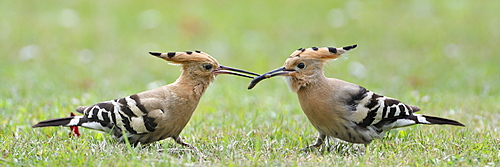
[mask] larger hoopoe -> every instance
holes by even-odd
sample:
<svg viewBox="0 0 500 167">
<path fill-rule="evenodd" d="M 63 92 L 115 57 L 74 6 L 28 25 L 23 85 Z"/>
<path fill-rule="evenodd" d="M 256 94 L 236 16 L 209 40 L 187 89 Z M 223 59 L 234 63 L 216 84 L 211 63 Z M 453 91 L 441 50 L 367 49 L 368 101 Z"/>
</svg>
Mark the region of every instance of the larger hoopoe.
<svg viewBox="0 0 500 167">
<path fill-rule="evenodd" d="M 375 138 L 382 138 L 385 132 L 395 128 L 403 127 L 418 124 L 444 124 L 460 126 L 465 126 L 457 121 L 442 118 L 418 114 L 414 113 L 420 111 L 419 107 L 405 104 L 395 99 L 388 97 L 376 94 L 358 85 L 334 78 L 325 78 L 322 68 L 327 60 L 334 59 L 346 52 L 357 47 L 357 45 L 353 45 L 340 48 L 326 47 L 320 48 L 314 47 L 306 49 L 299 49 L 291 54 L 291 56 L 285 61 L 284 66 L 255 78 L 250 84 L 248 89 L 252 88 L 259 82 L 264 79 L 276 76 L 286 76 L 286 82 L 292 91 L 297 93 L 302 110 L 315 128 L 319 131 L 319 135 L 315 143 L 309 146 L 308 148 L 321 146 L 327 136 L 337 138 L 351 143 L 368 144 Z"/>
<path fill-rule="evenodd" d="M 193 146 L 182 141 L 179 135 L 190 119 L 201 97 L 208 86 L 214 79 L 217 74 L 231 74 L 250 78 L 254 77 L 239 73 L 244 73 L 258 76 L 259 74 L 220 65 L 217 60 L 205 53 L 200 51 L 191 52 L 172 52 L 164 53 L 150 52 L 150 54 L 176 64 L 182 65 L 182 72 L 180 76 L 174 83 L 150 90 L 118 99 L 102 102 L 89 106 L 82 106 L 77 108 L 76 111 L 84 115 L 53 119 L 42 121 L 32 127 L 63 126 L 81 126 L 87 128 L 108 132 L 120 141 L 124 141 L 125 136 L 132 145 L 142 144 L 146 144 L 172 137 L 176 143 L 193 148 Z"/>
</svg>

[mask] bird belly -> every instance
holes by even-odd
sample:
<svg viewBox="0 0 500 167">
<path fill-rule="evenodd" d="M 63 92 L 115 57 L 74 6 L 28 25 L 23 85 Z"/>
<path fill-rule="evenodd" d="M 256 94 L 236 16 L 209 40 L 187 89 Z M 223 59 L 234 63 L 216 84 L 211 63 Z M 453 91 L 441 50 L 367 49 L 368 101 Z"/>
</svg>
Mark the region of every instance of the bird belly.
<svg viewBox="0 0 500 167">
<path fill-rule="evenodd" d="M 143 144 L 147 144 L 166 139 L 167 138 L 175 136 L 178 136 L 181 130 L 165 128 L 161 129 L 158 129 L 154 132 L 148 133 L 144 133 L 134 134 L 127 132 L 125 132 L 125 136 L 126 136 L 129 143 L 133 145 L 137 145 L 138 143 Z M 125 139 L 123 133 L 121 134 L 116 134 L 116 132 L 114 136 L 117 140 L 121 142 L 125 142 Z"/>
<path fill-rule="evenodd" d="M 373 139 L 377 138 L 381 138 L 383 132 L 374 127 L 359 127 L 352 123 L 330 122 L 332 123 L 327 126 L 321 125 L 317 125 L 313 124 L 316 129 L 321 133 L 331 137 L 337 138 L 351 143 L 366 144 L 370 143 Z"/>
</svg>

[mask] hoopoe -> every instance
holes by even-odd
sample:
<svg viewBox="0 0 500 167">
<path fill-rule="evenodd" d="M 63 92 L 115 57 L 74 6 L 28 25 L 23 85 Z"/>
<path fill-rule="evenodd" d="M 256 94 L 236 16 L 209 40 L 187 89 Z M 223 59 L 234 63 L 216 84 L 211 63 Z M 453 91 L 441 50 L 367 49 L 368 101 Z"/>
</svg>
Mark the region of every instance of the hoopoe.
<svg viewBox="0 0 500 167">
<path fill-rule="evenodd" d="M 118 99 L 102 102 L 89 106 L 82 106 L 75 109 L 83 116 L 73 116 L 42 121 L 31 127 L 64 126 L 80 126 L 109 133 L 120 141 L 125 142 L 125 136 L 132 145 L 142 144 L 146 144 L 172 137 L 176 143 L 192 148 L 196 148 L 191 145 L 182 141 L 179 135 L 190 119 L 201 97 L 209 85 L 214 79 L 217 74 L 229 74 L 252 78 L 254 77 L 245 74 L 258 76 L 259 74 L 225 66 L 219 64 L 216 59 L 205 53 L 200 51 L 189 52 L 170 52 L 166 53 L 148 52 L 152 55 L 173 63 L 182 65 L 182 72 L 179 78 L 173 83 L 161 87 Z"/>
<path fill-rule="evenodd" d="M 285 61 L 284 66 L 257 77 L 250 83 L 248 89 L 252 89 L 257 83 L 264 79 L 276 76 L 286 76 L 286 82 L 291 90 L 297 93 L 300 104 L 303 111 L 311 123 L 319 132 L 318 139 L 311 145 L 307 148 L 320 147 L 327 136 L 337 138 L 351 143 L 368 144 L 375 138 L 382 138 L 386 132 L 394 128 L 403 127 L 418 124 L 445 124 L 459 126 L 465 125 L 453 120 L 431 116 L 415 114 L 415 112 L 420 111 L 419 107 L 405 104 L 396 99 L 376 94 L 358 85 L 334 78 L 326 78 L 322 69 L 327 60 L 334 59 L 344 53 L 357 47 L 357 45 L 353 45 L 340 48 L 326 47 L 321 48 L 315 47 L 304 49 L 299 49 L 291 54 L 291 56 Z"/>
</svg>

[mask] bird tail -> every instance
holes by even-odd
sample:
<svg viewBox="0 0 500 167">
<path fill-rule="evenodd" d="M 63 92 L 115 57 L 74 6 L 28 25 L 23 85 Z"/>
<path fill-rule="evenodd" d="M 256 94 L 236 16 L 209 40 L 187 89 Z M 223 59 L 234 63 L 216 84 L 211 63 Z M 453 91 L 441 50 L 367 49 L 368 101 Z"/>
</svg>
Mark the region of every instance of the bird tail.
<svg viewBox="0 0 500 167">
<path fill-rule="evenodd" d="M 437 117 L 424 115 L 418 114 L 414 114 L 412 115 L 416 116 L 416 122 L 419 124 L 442 124 L 458 126 L 465 126 L 465 125 L 457 121 L 449 119 Z"/>
<path fill-rule="evenodd" d="M 396 128 L 409 126 L 417 124 L 440 125 L 448 125 L 461 126 L 465 126 L 465 125 L 457 121 L 438 117 L 424 115 L 418 114 L 413 114 L 406 117 L 397 119 L 392 123 L 384 127 L 381 127 L 385 130 L 389 130 L 393 128 Z"/>
<path fill-rule="evenodd" d="M 40 122 L 32 126 L 34 128 L 40 127 L 59 126 L 80 126 L 82 122 L 85 122 L 84 119 L 88 119 L 81 116 L 69 116 L 71 117 L 58 118 L 46 120 Z"/>
<path fill-rule="evenodd" d="M 72 127 L 79 126 L 96 130 L 104 131 L 105 132 L 109 132 L 110 130 L 113 126 L 113 124 L 108 123 L 97 120 L 93 120 L 83 116 L 72 116 L 68 117 L 51 119 L 39 122 L 39 123 L 32 126 L 33 128 L 42 127 L 59 126 Z"/>
</svg>

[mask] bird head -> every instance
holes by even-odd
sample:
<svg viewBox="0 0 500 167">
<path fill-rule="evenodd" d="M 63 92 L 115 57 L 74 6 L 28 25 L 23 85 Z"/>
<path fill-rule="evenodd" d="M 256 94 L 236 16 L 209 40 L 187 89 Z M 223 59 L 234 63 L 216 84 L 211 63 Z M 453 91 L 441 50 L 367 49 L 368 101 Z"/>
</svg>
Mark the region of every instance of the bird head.
<svg viewBox="0 0 500 167">
<path fill-rule="evenodd" d="M 219 64 L 217 60 L 208 54 L 197 50 L 193 52 L 189 51 L 185 52 L 170 52 L 166 53 L 154 52 L 148 52 L 152 55 L 160 58 L 170 62 L 174 64 L 179 64 L 183 66 L 183 71 L 187 72 L 191 76 L 197 78 L 207 78 L 212 79 L 218 74 L 230 74 L 250 78 L 254 78 L 254 77 L 246 75 L 247 74 L 258 76 L 259 74 L 221 65 Z M 239 71 L 240 73 L 235 73 Z M 245 73 L 246 74 L 241 74 L 241 73 Z"/>
<path fill-rule="evenodd" d="M 352 46 L 341 47 L 343 48 L 325 47 L 320 48 L 316 47 L 313 47 L 305 49 L 301 48 L 293 52 L 284 63 L 284 66 L 271 71 L 261 75 L 255 78 L 249 85 L 248 89 L 252 89 L 257 83 L 264 79 L 269 78 L 276 76 L 286 76 L 287 80 L 286 79 L 287 83 L 292 90 L 296 92 L 302 87 L 304 87 L 316 78 L 319 77 L 323 77 L 323 73 L 322 68 L 324 63 L 328 60 L 335 59 L 344 53 L 357 47 L 357 45 L 350 45 Z"/>
</svg>

